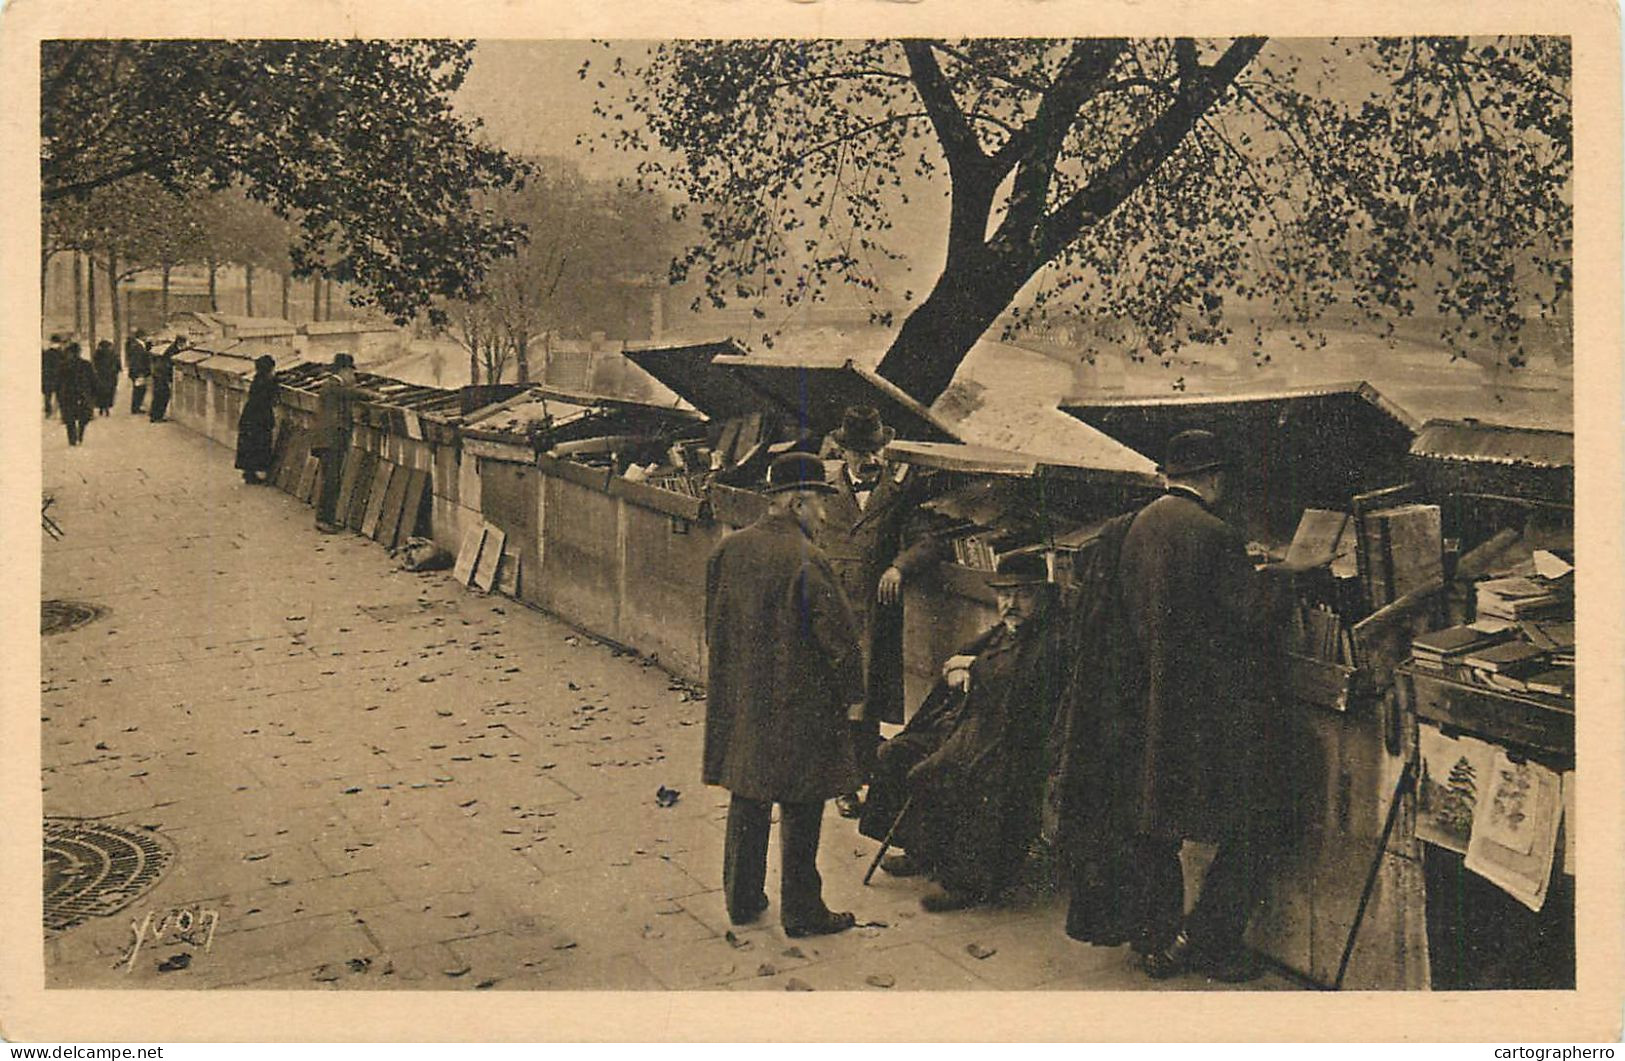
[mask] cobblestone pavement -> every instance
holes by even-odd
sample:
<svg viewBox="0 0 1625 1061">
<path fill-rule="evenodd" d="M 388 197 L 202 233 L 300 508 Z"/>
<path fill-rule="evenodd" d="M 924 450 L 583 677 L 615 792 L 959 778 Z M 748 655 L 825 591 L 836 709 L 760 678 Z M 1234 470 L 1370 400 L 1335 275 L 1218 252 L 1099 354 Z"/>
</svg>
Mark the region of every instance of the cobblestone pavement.
<svg viewBox="0 0 1625 1061">
<path fill-rule="evenodd" d="M 697 784 L 704 706 L 663 672 L 508 599 L 462 590 L 445 573 L 407 574 L 378 545 L 354 535 L 319 536 L 310 509 L 273 488 L 242 485 L 226 450 L 174 423 L 156 425 L 121 411 L 91 423 L 85 446 L 69 449 L 59 423 L 43 425 L 44 483 L 66 538 L 44 543 L 43 596 L 105 608 L 97 619 L 42 639 L 42 778 L 46 816 L 91 820 L 145 837 L 170 854 L 158 883 L 119 910 L 45 935 L 47 985 L 59 987 L 378 989 L 1190 989 L 1213 986 L 1192 978 L 1152 986 L 1126 953 L 1068 942 L 1055 897 L 939 916 L 921 912 L 918 880 L 859 880 L 875 846 L 830 811 L 820 855 L 828 902 L 871 924 L 840 936 L 790 942 L 776 925 L 776 904 L 760 925 L 729 932 L 719 890 L 725 793 Z M 661 785 L 681 792 L 672 807 L 656 802 Z M 1251 987 L 1290 987 L 1275 977 Z"/>
</svg>

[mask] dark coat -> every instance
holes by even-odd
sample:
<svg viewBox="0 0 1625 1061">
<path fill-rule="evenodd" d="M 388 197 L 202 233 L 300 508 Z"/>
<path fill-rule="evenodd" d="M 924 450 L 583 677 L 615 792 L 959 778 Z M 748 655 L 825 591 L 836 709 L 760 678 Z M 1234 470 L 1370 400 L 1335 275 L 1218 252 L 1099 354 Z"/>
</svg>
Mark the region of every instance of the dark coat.
<svg viewBox="0 0 1625 1061">
<path fill-rule="evenodd" d="M 59 410 L 63 422 L 82 422 L 90 420 L 94 415 L 98 390 L 98 381 L 93 365 L 82 357 L 65 356 L 58 374 L 58 390 Z"/>
<path fill-rule="evenodd" d="M 1207 509 L 1193 494 L 1173 490 L 1143 509 L 1126 532 L 1119 557 L 1119 587 L 1129 660 L 1125 672 L 1130 703 L 1142 705 L 1137 764 L 1137 832 L 1146 836 L 1216 841 L 1254 834 L 1269 815 L 1280 792 L 1264 768 L 1273 752 L 1273 686 L 1267 679 L 1261 646 L 1267 641 L 1261 585 L 1250 564 L 1242 534 Z"/>
<path fill-rule="evenodd" d="M 42 353 L 42 392 L 54 395 L 57 391 L 60 372 L 65 356 L 61 348 L 57 344 L 43 348 Z"/>
<path fill-rule="evenodd" d="M 173 356 L 185 348 L 183 343 L 178 340 L 162 351 L 152 353 L 149 359 L 149 364 L 154 390 L 159 393 L 168 393 L 172 385 L 174 364 Z"/>
<path fill-rule="evenodd" d="M 127 339 L 125 346 L 125 373 L 133 380 L 143 380 L 151 374 L 151 354 L 146 342 L 133 336 Z"/>
<path fill-rule="evenodd" d="M 1052 605 L 1041 608 L 1015 633 L 1000 623 L 959 652 L 972 657 L 970 691 L 962 694 L 939 680 L 903 731 L 885 745 L 865 805 L 860 832 L 883 840 L 906 799 L 912 797 L 912 806 L 892 840 L 931 867 L 934 878 L 950 889 L 991 897 L 1015 882 L 1039 829 L 1049 758 L 1047 747 L 1051 718 L 1061 693 L 1063 670 Z M 920 763 L 920 772 L 908 778 L 907 770 Z"/>
<path fill-rule="evenodd" d="M 112 404 L 116 394 L 121 365 L 116 350 L 111 341 L 102 341 L 96 348 L 92 362 L 97 380 L 97 404 L 104 407 Z"/>
<path fill-rule="evenodd" d="M 862 697 L 862 686 L 856 621 L 826 559 L 788 515 L 769 512 L 754 524 L 724 538 L 710 557 L 707 574 L 706 622 L 709 662 L 703 780 L 750 799 L 790 802 L 821 801 L 855 789 L 860 783 L 846 717 L 848 705 Z"/>
<path fill-rule="evenodd" d="M 269 470 L 273 459 L 273 440 L 275 425 L 275 407 L 278 385 L 272 375 L 257 375 L 252 379 L 238 425 L 235 468 L 245 471 L 261 472 Z"/>
<path fill-rule="evenodd" d="M 880 578 L 888 567 L 896 566 L 906 581 L 940 557 L 940 542 L 923 533 L 906 549 L 902 547 L 906 534 L 920 531 L 918 489 L 906 466 L 888 465 L 865 507 L 860 507 L 842 461 L 826 462 L 828 478 L 839 490 L 827 499 L 825 521 L 817 535 L 817 543 L 824 552 L 859 621 L 865 680 L 865 718 L 894 723 L 903 722 L 903 610 L 901 601 L 888 606 L 879 604 L 877 595 Z"/>
</svg>

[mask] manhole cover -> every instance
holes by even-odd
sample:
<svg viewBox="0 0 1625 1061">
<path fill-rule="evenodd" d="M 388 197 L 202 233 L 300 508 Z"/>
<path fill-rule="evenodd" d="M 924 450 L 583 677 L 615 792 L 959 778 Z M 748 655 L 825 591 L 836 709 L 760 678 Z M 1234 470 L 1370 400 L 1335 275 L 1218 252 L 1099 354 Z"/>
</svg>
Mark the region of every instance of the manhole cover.
<svg viewBox="0 0 1625 1061">
<path fill-rule="evenodd" d="M 49 931 L 62 931 L 90 918 L 111 915 L 129 904 L 154 885 L 171 859 L 171 853 L 155 834 L 102 823 L 70 818 L 46 818 L 44 825 L 44 927 Z"/>
<path fill-rule="evenodd" d="M 106 614 L 106 608 L 85 602 L 57 600 L 47 600 L 41 604 L 41 635 L 47 635 L 63 633 L 92 622 Z"/>
</svg>

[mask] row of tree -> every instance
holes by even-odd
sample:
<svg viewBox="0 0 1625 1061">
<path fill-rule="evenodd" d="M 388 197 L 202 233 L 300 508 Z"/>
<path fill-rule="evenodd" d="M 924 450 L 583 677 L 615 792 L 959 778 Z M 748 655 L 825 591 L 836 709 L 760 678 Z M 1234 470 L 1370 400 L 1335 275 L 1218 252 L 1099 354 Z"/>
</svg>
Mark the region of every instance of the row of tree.
<svg viewBox="0 0 1625 1061">
<path fill-rule="evenodd" d="M 64 253 L 74 254 L 75 329 L 84 331 L 95 341 L 103 298 L 110 308 L 116 341 L 121 340 L 130 323 L 123 319 L 122 287 L 141 273 L 156 272 L 160 277 L 160 316 L 168 319 L 172 272 L 184 266 L 200 266 L 207 270 L 210 309 L 219 310 L 218 275 L 223 266 L 241 267 L 248 315 L 277 303 L 281 315 L 287 318 L 295 269 L 290 251 L 296 239 L 295 226 L 266 205 L 249 199 L 238 189 L 172 191 L 144 174 L 96 189 L 86 195 L 47 202 L 44 209 L 40 267 L 43 303 L 46 276 L 53 260 Z M 267 275 L 277 278 L 280 302 L 256 298 L 256 278 Z M 324 287 L 331 313 L 331 282 L 316 273 L 312 298 L 319 316 Z"/>
</svg>

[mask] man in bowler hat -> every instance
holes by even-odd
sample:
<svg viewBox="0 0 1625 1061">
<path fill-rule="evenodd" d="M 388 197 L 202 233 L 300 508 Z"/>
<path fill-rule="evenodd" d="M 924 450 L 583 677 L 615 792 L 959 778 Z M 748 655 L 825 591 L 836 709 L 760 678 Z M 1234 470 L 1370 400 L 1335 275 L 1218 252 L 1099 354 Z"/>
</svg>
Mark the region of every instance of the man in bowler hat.
<svg viewBox="0 0 1625 1061">
<path fill-rule="evenodd" d="M 886 463 L 882 451 L 896 434 L 872 407 L 856 406 L 845 409 L 842 425 L 827 440 L 836 458 L 826 463 L 826 472 L 834 486 L 816 536 L 859 620 L 865 685 L 862 705 L 851 722 L 858 765 L 865 782 L 873 766 L 882 722 L 897 724 L 903 722 L 903 625 L 902 588 L 905 581 L 938 558 L 939 544 L 927 534 L 904 549 L 904 535 L 913 529 L 919 506 L 908 467 Z M 855 789 L 836 801 L 843 817 L 856 818 L 862 808 Z"/>
<path fill-rule="evenodd" d="M 1139 715 L 1134 792 L 1122 794 L 1131 804 L 1147 918 L 1144 965 L 1149 976 L 1160 979 L 1194 971 L 1221 980 L 1250 980 L 1258 971 L 1241 943 L 1265 871 L 1264 844 L 1278 829 L 1273 819 L 1281 789 L 1269 774 L 1273 705 L 1260 646 L 1268 641 L 1264 586 L 1251 567 L 1243 533 L 1222 518 L 1219 507 L 1230 492 L 1235 463 L 1215 434 L 1191 429 L 1171 438 L 1162 467 L 1167 492 L 1136 515 L 1120 546 L 1118 584 L 1129 654 L 1127 702 Z M 1183 887 L 1178 854 L 1184 839 L 1215 844 L 1217 851 L 1193 908 L 1182 920 Z"/>
<path fill-rule="evenodd" d="M 724 855 L 724 890 L 729 919 L 738 925 L 755 921 L 769 906 L 764 884 L 772 805 L 780 804 L 781 922 L 791 937 L 841 932 L 855 924 L 853 914 L 832 912 L 824 905 L 816 862 L 825 800 L 856 788 L 857 774 L 846 717 L 863 690 L 856 620 L 829 564 L 812 539 L 834 487 L 826 481 L 824 464 L 811 454 L 790 453 L 776 459 L 768 470 L 769 511 L 753 524 L 723 539 L 711 556 L 707 572 L 706 625 L 709 654 L 703 781 L 731 791 Z"/>
<path fill-rule="evenodd" d="M 900 734 L 882 745 L 859 826 L 864 834 L 904 849 L 880 862 L 891 876 L 928 875 L 939 887 L 920 899 L 926 911 L 943 912 L 993 901 L 1018 882 L 1031 843 L 1038 834 L 1047 761 L 1045 752 L 1048 723 L 1062 686 L 1063 664 L 1047 560 L 1041 552 L 1007 555 L 987 580 L 995 595 L 999 620 L 947 661 L 940 680 Z"/>
</svg>

